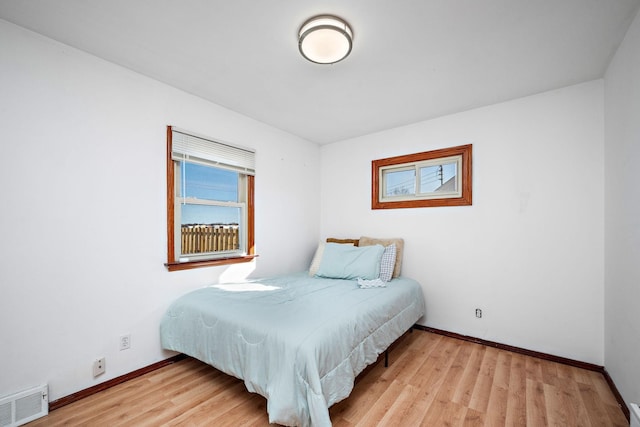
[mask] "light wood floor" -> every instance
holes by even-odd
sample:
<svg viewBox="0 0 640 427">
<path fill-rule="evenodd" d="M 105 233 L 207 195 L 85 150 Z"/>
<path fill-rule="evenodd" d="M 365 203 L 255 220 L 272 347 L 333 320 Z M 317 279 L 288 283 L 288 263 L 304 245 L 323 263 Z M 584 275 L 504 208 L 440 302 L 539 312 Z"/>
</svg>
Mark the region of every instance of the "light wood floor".
<svg viewBox="0 0 640 427">
<path fill-rule="evenodd" d="M 334 426 L 564 426 L 629 426 L 602 374 L 417 330 L 406 335 L 390 353 L 390 366 L 386 369 L 381 362 L 360 377 L 350 397 L 332 407 L 329 412 Z M 247 392 L 242 382 L 200 362 L 188 358 L 56 410 L 45 417 L 30 423 L 30 427 L 67 425 L 98 426 L 154 426 L 159 425 L 182 426 L 269 426 L 265 399 L 258 395 Z"/>
</svg>

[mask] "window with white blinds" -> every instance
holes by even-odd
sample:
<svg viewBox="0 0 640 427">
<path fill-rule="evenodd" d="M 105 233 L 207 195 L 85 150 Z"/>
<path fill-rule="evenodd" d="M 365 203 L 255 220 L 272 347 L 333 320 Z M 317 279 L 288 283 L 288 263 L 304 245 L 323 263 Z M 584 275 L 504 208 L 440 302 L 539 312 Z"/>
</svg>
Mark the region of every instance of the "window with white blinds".
<svg viewBox="0 0 640 427">
<path fill-rule="evenodd" d="M 253 222 L 254 214 L 253 199 L 255 168 L 255 151 L 220 142 L 169 126 L 167 130 L 167 179 L 168 257 L 167 268 L 174 270 L 250 260 L 253 255 Z"/>
<path fill-rule="evenodd" d="M 185 132 L 172 127 L 172 159 L 189 159 L 194 162 L 203 162 L 218 167 L 232 170 L 249 175 L 255 175 L 255 152 L 252 150 L 231 145 Z"/>
</svg>

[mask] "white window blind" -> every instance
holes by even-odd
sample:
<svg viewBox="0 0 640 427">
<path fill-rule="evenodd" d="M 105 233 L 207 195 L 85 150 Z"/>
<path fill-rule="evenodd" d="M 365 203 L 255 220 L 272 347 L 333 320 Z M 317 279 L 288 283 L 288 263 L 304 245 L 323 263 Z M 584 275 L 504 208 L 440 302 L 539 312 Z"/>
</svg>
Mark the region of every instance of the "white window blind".
<svg viewBox="0 0 640 427">
<path fill-rule="evenodd" d="M 172 158 L 179 161 L 186 160 L 197 162 L 199 161 L 214 165 L 218 167 L 232 170 L 249 175 L 255 175 L 255 152 L 249 149 L 234 146 L 191 134 L 185 132 L 172 127 Z"/>
</svg>

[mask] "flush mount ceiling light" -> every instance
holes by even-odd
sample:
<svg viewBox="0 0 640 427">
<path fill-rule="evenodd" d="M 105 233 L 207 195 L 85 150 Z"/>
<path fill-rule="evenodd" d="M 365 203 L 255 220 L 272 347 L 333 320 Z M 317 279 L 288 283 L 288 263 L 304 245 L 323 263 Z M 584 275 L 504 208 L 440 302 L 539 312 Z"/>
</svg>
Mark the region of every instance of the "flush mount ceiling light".
<svg viewBox="0 0 640 427">
<path fill-rule="evenodd" d="M 332 64 L 340 61 L 347 57 L 351 51 L 353 35 L 352 30 L 346 22 L 340 18 L 330 15 L 320 15 L 311 18 L 304 23 L 299 30 L 298 39 L 298 44 L 300 52 L 306 59 L 312 62 L 322 64 Z"/>
</svg>

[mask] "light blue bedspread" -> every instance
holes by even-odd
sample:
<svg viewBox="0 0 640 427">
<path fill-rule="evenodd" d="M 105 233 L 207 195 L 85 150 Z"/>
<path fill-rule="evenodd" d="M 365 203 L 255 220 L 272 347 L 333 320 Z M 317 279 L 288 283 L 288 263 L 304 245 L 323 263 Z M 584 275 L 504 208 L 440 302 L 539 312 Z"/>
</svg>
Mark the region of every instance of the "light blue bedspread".
<svg viewBox="0 0 640 427">
<path fill-rule="evenodd" d="M 163 348 L 184 353 L 207 363 L 224 372 L 244 380 L 247 389 L 266 397 L 270 423 L 300 426 L 331 426 L 328 407 L 348 397 L 353 387 L 355 377 L 392 343 L 412 326 L 426 312 L 421 286 L 414 280 L 400 277 L 391 281 L 383 288 L 360 289 L 354 280 L 321 279 L 302 273 L 244 283 L 217 285 L 190 292 L 177 300 L 170 306 L 161 323 L 161 339 Z"/>
</svg>

